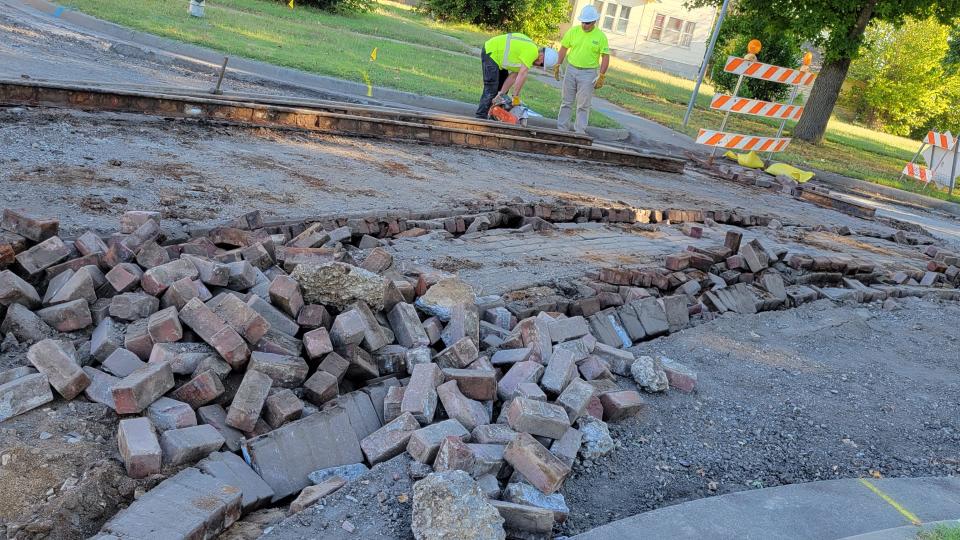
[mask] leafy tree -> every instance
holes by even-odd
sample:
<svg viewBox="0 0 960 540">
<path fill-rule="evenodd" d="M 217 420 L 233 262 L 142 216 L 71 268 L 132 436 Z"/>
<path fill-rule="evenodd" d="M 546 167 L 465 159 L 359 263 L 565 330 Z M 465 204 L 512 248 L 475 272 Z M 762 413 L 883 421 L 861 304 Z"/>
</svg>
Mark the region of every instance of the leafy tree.
<svg viewBox="0 0 960 540">
<path fill-rule="evenodd" d="M 960 70 L 960 20 L 955 21 L 948 40 L 948 52 L 944 60 L 945 67 L 948 71 L 953 72 Z"/>
<path fill-rule="evenodd" d="M 559 25 L 569 20 L 570 7 L 568 0 L 421 0 L 420 10 L 439 20 L 463 22 L 467 22 L 502 31 L 521 32 L 529 36 L 539 43 L 546 43 L 557 36 Z"/>
<path fill-rule="evenodd" d="M 795 32 L 802 40 L 808 40 L 824 49 L 825 61 L 806 105 L 805 114 L 794 129 L 794 137 L 813 143 L 821 142 L 853 59 L 857 56 L 864 41 L 866 30 L 872 21 L 885 21 L 899 27 L 908 17 L 923 19 L 933 16 L 943 23 L 947 23 L 960 15 L 960 0 L 738 0 L 738 9 L 753 16 L 766 19 L 773 28 Z M 689 0 L 692 5 L 719 5 L 723 0 Z"/>
<path fill-rule="evenodd" d="M 861 120 L 876 128 L 895 134 L 907 136 L 944 111 L 950 105 L 946 98 L 944 59 L 948 50 L 947 38 L 950 28 L 932 19 L 919 20 L 911 19 L 898 28 L 890 23 L 878 22 L 871 25 L 864 37 L 870 49 L 853 61 L 849 74 L 851 79 L 858 81 L 849 99 Z"/>
<path fill-rule="evenodd" d="M 712 59 L 711 77 L 716 88 L 732 93 L 739 77 L 724 71 L 726 60 L 729 56 L 744 56 L 747 52 L 747 45 L 751 39 L 759 39 L 764 47 L 758 57 L 765 63 L 790 67 L 798 65 L 802 57 L 802 53 L 799 39 L 792 33 L 779 31 L 768 26 L 764 20 L 739 13 L 733 13 L 726 21 L 721 29 L 717 49 Z M 789 88 L 782 84 L 746 77 L 738 95 L 745 97 L 770 101 L 781 100 L 789 93 Z"/>
</svg>

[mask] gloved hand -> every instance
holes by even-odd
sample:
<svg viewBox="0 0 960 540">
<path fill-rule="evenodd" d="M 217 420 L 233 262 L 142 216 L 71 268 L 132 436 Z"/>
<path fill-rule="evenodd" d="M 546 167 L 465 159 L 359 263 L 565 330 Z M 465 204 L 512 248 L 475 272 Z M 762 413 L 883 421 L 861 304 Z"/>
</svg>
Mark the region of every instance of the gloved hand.
<svg viewBox="0 0 960 540">
<path fill-rule="evenodd" d="M 505 99 L 503 95 L 504 94 L 498 93 L 491 101 L 492 105 L 501 105 L 505 103 Z"/>
<path fill-rule="evenodd" d="M 514 95 L 512 99 L 512 106 L 516 107 L 520 105 L 521 103 L 521 99 L 519 95 Z"/>
<path fill-rule="evenodd" d="M 601 73 L 593 80 L 594 89 L 598 90 L 602 88 L 604 86 L 605 78 L 605 73 Z"/>
<path fill-rule="evenodd" d="M 559 63 L 553 66 L 553 75 L 556 81 L 560 81 L 561 80 L 560 73 L 561 67 Z"/>
</svg>

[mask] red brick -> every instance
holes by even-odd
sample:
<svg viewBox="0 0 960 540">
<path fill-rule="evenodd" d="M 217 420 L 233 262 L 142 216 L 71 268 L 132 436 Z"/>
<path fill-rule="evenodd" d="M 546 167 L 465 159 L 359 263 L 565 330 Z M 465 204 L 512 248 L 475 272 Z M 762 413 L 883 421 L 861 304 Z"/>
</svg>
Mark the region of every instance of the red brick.
<svg viewBox="0 0 960 540">
<path fill-rule="evenodd" d="M 449 418 L 456 419 L 466 430 L 471 430 L 480 425 L 484 425 L 490 423 L 490 416 L 486 407 L 478 401 L 466 397 L 459 389 L 456 381 L 449 381 L 437 386 L 436 392 Z"/>
<path fill-rule="evenodd" d="M 539 317 L 530 317 L 519 322 L 513 331 L 520 333 L 523 341 L 523 345 L 531 348 L 531 354 L 529 360 L 537 361 L 542 364 L 546 364 L 552 353 L 552 343 L 549 328 L 549 320 Z"/>
<path fill-rule="evenodd" d="M 121 215 L 120 222 L 120 232 L 124 234 L 131 234 L 149 220 L 154 220 L 158 226 L 161 220 L 161 216 L 159 212 L 153 211 L 128 211 Z"/>
<path fill-rule="evenodd" d="M 402 453 L 406 448 L 412 433 L 421 427 L 411 413 L 403 413 L 360 441 L 361 448 L 368 462 L 372 465 L 388 460 Z"/>
<path fill-rule="evenodd" d="M 401 408 L 405 387 L 401 386 L 391 386 L 387 388 L 387 392 L 384 398 L 383 407 L 383 412 L 384 422 L 390 422 L 401 415 Z"/>
<path fill-rule="evenodd" d="M 581 374 L 585 380 L 605 379 L 612 379 L 613 377 L 605 360 L 594 355 L 590 355 L 587 359 L 580 363 L 578 367 Z"/>
<path fill-rule="evenodd" d="M 325 306 L 317 304 L 304 305 L 297 318 L 297 324 L 302 327 L 309 329 L 314 329 L 322 327 L 329 329 L 332 323 L 331 317 Z"/>
<path fill-rule="evenodd" d="M 198 279 L 206 285 L 215 286 L 227 286 L 229 282 L 230 270 L 227 265 L 203 257 L 186 254 L 181 257 L 193 263 L 198 273 Z"/>
<path fill-rule="evenodd" d="M 245 365 L 250 353 L 249 348 L 237 332 L 227 325 L 225 321 L 198 299 L 194 298 L 189 301 L 180 312 L 181 321 L 194 331 L 198 336 L 213 347 L 232 367 L 237 368 Z"/>
<path fill-rule="evenodd" d="M 169 364 L 165 362 L 149 364 L 122 379 L 113 387 L 112 392 L 116 410 L 118 414 L 136 414 L 141 412 L 165 393 L 174 387 L 174 376 Z"/>
<path fill-rule="evenodd" d="M 269 376 L 273 381 L 274 386 L 282 388 L 294 388 L 300 386 L 306 378 L 309 368 L 306 362 L 301 357 L 261 352 L 253 352 L 247 366 L 247 370 L 257 370 Z"/>
<path fill-rule="evenodd" d="M 557 492 L 570 472 L 570 468 L 529 434 L 521 433 L 513 441 L 508 444 L 504 452 L 504 459 L 529 482 L 547 495 Z"/>
<path fill-rule="evenodd" d="M 564 408 L 567 413 L 570 424 L 574 422 L 588 410 L 592 399 L 594 396 L 594 389 L 592 385 L 578 378 L 573 380 L 557 398 L 556 403 Z"/>
<path fill-rule="evenodd" d="M 295 318 L 297 317 L 304 304 L 302 295 L 298 282 L 288 276 L 279 276 L 274 279 L 269 288 L 269 294 L 271 302 L 287 314 Z"/>
<path fill-rule="evenodd" d="M 496 372 L 492 371 L 488 371 L 473 369 L 456 369 L 448 368 L 442 370 L 446 381 L 456 381 L 459 388 L 463 395 L 471 399 L 482 401 L 494 400 L 496 398 L 497 386 Z"/>
<path fill-rule="evenodd" d="M 138 292 L 129 292 L 116 295 L 112 298 L 109 312 L 112 317 L 126 321 L 133 321 L 148 317 L 159 310 L 159 300 L 152 296 Z"/>
<path fill-rule="evenodd" d="M 224 293 L 210 301 L 210 308 L 232 328 L 251 345 L 257 344 L 260 340 L 271 328 L 270 323 L 261 315 L 233 294 L 229 293 Z"/>
<path fill-rule="evenodd" d="M 338 394 L 338 380 L 336 376 L 325 371 L 318 370 L 304 382 L 304 398 L 315 405 L 319 406 L 326 402 L 335 398 Z"/>
<path fill-rule="evenodd" d="M 89 306 L 85 300 L 76 300 L 45 308 L 36 312 L 36 315 L 49 325 L 60 332 L 70 332 L 82 329 L 92 325 L 93 321 Z"/>
<path fill-rule="evenodd" d="M 186 278 L 193 279 L 197 279 L 199 276 L 196 266 L 188 260 L 184 259 L 179 259 L 148 269 L 143 275 L 141 279 L 141 286 L 146 293 L 156 296 L 161 295 L 171 285 L 178 280 Z"/>
<path fill-rule="evenodd" d="M 435 361 L 441 368 L 450 368 L 459 369 L 464 368 L 472 362 L 478 357 L 479 353 L 477 346 L 472 339 L 468 337 L 463 337 L 436 355 Z"/>
<path fill-rule="evenodd" d="M 507 409 L 506 414 L 508 425 L 514 430 L 558 440 L 570 426 L 570 421 L 564 407 L 518 396 L 511 401 Z"/>
<path fill-rule="evenodd" d="M 506 374 L 502 377 L 498 383 L 498 394 L 501 400 L 506 401 L 513 398 L 519 385 L 526 382 L 538 383 L 544 369 L 543 365 L 538 362 L 530 361 L 524 361 L 514 364 Z"/>
<path fill-rule="evenodd" d="M 604 420 L 610 422 L 615 422 L 630 417 L 634 416 L 646 409 L 647 405 L 640 396 L 638 392 L 631 390 L 626 390 L 615 392 L 608 392 L 600 395 L 600 400 L 603 406 L 604 414 Z"/>
<path fill-rule="evenodd" d="M 318 366 L 318 370 L 322 370 L 335 376 L 338 381 L 342 381 L 349 369 L 350 365 L 349 361 L 348 361 L 335 352 L 331 352 L 322 360 Z"/>
<path fill-rule="evenodd" d="M 321 327 L 314 330 L 304 333 L 302 339 L 304 347 L 307 353 L 307 357 L 311 360 L 316 360 L 333 351 L 333 346 L 328 332 L 325 328 Z"/>
<path fill-rule="evenodd" d="M 224 393 L 225 389 L 219 377 L 213 371 L 204 371 L 194 376 L 190 381 L 176 389 L 170 394 L 172 398 L 185 402 L 195 409 L 212 402 L 217 398 Z"/>
<path fill-rule="evenodd" d="M 120 263 L 113 267 L 105 276 L 107 280 L 117 293 L 129 292 L 138 286 L 143 274 L 142 270 L 136 264 L 130 263 Z"/>
<path fill-rule="evenodd" d="M 34 242 L 41 242 L 57 235 L 59 231 L 59 221 L 54 219 L 38 219 L 27 216 L 10 209 L 5 209 L 3 213 L 2 222 L 0 226 L 4 229 L 20 235 Z"/>
<path fill-rule="evenodd" d="M 406 449 L 412 458 L 422 463 L 432 463 L 443 440 L 449 436 L 455 436 L 465 440 L 469 438 L 470 434 L 457 420 L 449 419 L 415 430 L 410 437 Z"/>
<path fill-rule="evenodd" d="M 7 306 L 16 303 L 23 305 L 28 308 L 35 309 L 41 305 L 41 298 L 34 287 L 9 270 L 5 270 L 0 273 L 0 305 Z"/>
<path fill-rule="evenodd" d="M 361 265 L 362 268 L 375 273 L 380 273 L 388 269 L 393 263 L 393 256 L 384 249 L 378 247 L 371 250 Z"/>
<path fill-rule="evenodd" d="M 411 412 L 421 424 L 430 424 L 433 420 L 438 399 L 437 388 L 443 381 L 443 374 L 439 366 L 435 364 L 419 364 L 415 366 L 409 382 L 404 392 L 404 396 L 400 412 Z"/>
<path fill-rule="evenodd" d="M 160 473 L 162 462 L 162 451 L 152 425 L 148 418 L 140 417 L 120 420 L 117 437 L 119 450 L 128 475 L 132 478 L 138 479 Z"/>
<path fill-rule="evenodd" d="M 148 322 L 148 331 L 154 343 L 167 343 L 179 341 L 183 336 L 183 330 L 181 325 L 176 307 L 171 306 L 155 313 L 150 316 Z"/>
<path fill-rule="evenodd" d="M 303 412 L 303 403 L 290 389 L 285 389 L 272 394 L 267 397 L 263 411 L 263 416 L 268 425 L 275 429 L 286 423 L 300 418 Z"/>
<path fill-rule="evenodd" d="M 95 254 L 103 254 L 108 250 L 107 246 L 99 236 L 92 231 L 88 231 L 83 234 L 75 241 L 75 245 L 79 253 L 85 256 Z"/>
<path fill-rule="evenodd" d="M 388 315 L 389 322 L 398 343 L 404 347 L 411 348 L 430 345 L 430 340 L 417 314 L 415 307 L 411 304 L 402 302 L 395 305 L 390 311 Z"/>
<path fill-rule="evenodd" d="M 169 286 L 162 296 L 161 305 L 164 307 L 173 307 L 179 310 L 183 308 L 190 299 L 200 297 L 200 293 L 198 287 L 198 283 L 188 278 L 184 278 L 175 282 Z"/>
<path fill-rule="evenodd" d="M 59 237 L 53 236 L 36 245 L 31 248 L 16 255 L 16 260 L 28 275 L 36 275 L 49 267 L 66 259 L 70 254 L 70 250 Z"/>
<path fill-rule="evenodd" d="M 152 339 L 149 334 L 147 323 L 148 319 L 141 319 L 130 324 L 126 327 L 123 344 L 123 347 L 137 355 L 140 359 L 146 361 L 151 355 L 154 344 Z"/>
</svg>

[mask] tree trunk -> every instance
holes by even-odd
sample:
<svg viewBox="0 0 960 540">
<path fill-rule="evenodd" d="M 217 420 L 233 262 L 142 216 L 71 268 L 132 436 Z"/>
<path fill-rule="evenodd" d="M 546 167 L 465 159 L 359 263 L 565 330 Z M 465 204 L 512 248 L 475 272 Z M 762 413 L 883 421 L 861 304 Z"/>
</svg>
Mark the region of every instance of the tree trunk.
<svg viewBox="0 0 960 540">
<path fill-rule="evenodd" d="M 878 0 L 869 0 L 862 8 L 854 24 L 848 31 L 848 42 L 854 44 L 850 54 L 844 54 L 842 58 L 831 60 L 825 63 L 816 81 L 802 117 L 794 129 L 793 136 L 801 140 L 814 144 L 820 144 L 824 136 L 828 123 L 836 105 L 841 90 L 852 62 L 851 56 L 859 47 L 862 42 L 866 28 L 873 16 Z"/>
<path fill-rule="evenodd" d="M 805 107 L 803 115 L 793 131 L 794 137 L 818 145 L 822 140 L 839 96 L 840 91 L 845 80 L 851 64 L 851 59 L 847 58 L 828 62 L 823 67 L 818 76 Z"/>
</svg>

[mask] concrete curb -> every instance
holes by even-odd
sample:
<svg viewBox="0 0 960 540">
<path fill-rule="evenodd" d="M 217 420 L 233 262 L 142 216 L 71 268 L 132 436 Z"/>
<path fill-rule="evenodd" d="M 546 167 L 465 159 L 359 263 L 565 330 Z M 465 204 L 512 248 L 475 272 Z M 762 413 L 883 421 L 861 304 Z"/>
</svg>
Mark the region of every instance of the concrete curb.
<svg viewBox="0 0 960 540">
<path fill-rule="evenodd" d="M 950 202 L 886 186 L 852 178 L 829 172 L 813 169 L 816 174 L 816 180 L 820 183 L 826 184 L 835 189 L 843 191 L 848 191 L 854 194 L 882 200 L 896 204 L 904 204 L 917 207 L 926 210 L 934 210 L 948 213 L 960 218 L 960 204 Z"/>
<path fill-rule="evenodd" d="M 921 526 L 906 526 L 872 532 L 845 538 L 840 540 L 916 540 L 918 533 L 922 531 L 930 531 L 942 525 L 955 526 L 960 526 L 960 519 L 955 520 L 949 520 L 926 523 Z"/>
</svg>

